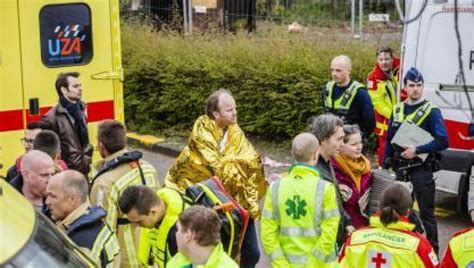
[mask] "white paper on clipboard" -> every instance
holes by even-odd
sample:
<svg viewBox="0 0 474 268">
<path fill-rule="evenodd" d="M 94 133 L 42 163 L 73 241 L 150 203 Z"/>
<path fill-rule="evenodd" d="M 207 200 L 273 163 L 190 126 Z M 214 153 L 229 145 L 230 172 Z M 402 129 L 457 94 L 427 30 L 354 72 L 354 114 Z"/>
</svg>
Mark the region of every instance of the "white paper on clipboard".
<svg viewBox="0 0 474 268">
<path fill-rule="evenodd" d="M 434 140 L 430 133 L 421 128 L 415 124 L 409 121 L 404 121 L 401 125 L 390 143 L 403 147 L 411 145 L 417 146 L 426 144 Z M 428 155 L 427 153 L 423 154 L 419 154 L 416 156 L 425 161 Z"/>
</svg>

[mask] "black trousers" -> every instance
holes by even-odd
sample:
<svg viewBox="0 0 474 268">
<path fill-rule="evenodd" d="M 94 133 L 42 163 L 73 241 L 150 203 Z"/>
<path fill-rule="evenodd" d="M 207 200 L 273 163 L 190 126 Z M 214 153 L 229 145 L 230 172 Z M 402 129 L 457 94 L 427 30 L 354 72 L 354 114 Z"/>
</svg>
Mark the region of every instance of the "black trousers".
<svg viewBox="0 0 474 268">
<path fill-rule="evenodd" d="M 240 267 L 251 268 L 255 267 L 258 262 L 260 258 L 260 253 L 258 245 L 258 239 L 254 219 L 249 219 L 248 227 L 247 228 L 242 245 L 241 252 Z"/>
<path fill-rule="evenodd" d="M 410 171 L 410 175 L 411 179 L 414 189 L 414 195 L 418 203 L 419 207 L 419 215 L 423 224 L 426 234 L 427 239 L 429 240 L 434 249 L 437 254 L 439 250 L 438 233 L 437 224 L 434 213 L 435 193 L 436 189 L 435 187 L 435 183 L 433 179 L 433 171 L 428 170 L 423 166 L 422 167 L 416 168 Z"/>
</svg>

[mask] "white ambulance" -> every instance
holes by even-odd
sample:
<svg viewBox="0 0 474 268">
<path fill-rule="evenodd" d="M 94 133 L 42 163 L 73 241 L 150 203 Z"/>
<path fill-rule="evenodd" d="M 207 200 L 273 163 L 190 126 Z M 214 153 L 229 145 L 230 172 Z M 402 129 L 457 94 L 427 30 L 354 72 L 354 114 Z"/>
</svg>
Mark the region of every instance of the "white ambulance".
<svg viewBox="0 0 474 268">
<path fill-rule="evenodd" d="M 442 170 L 435 173 L 437 190 L 458 196 L 457 210 L 465 207 L 471 169 L 474 162 L 474 136 L 473 132 L 474 113 L 473 109 L 474 103 L 474 0 L 459 0 L 456 9 L 454 0 L 407 0 L 405 4 L 406 12 L 406 19 L 414 18 L 421 12 L 418 18 L 405 26 L 402 47 L 402 74 L 411 67 L 416 67 L 422 72 L 425 82 L 425 97 L 440 108 L 447 128 L 449 140 L 449 148 L 443 152 Z M 457 11 L 462 53 L 461 57 L 463 64 L 465 82 L 467 89 L 466 93 L 461 80 L 458 52 L 458 42 L 455 29 L 455 11 Z"/>
</svg>

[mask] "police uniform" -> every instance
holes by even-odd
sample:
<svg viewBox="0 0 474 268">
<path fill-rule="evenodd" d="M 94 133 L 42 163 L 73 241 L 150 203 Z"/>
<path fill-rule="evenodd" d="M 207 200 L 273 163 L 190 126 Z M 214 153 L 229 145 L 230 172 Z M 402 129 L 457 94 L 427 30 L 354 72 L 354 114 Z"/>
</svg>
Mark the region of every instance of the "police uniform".
<svg viewBox="0 0 474 268">
<path fill-rule="evenodd" d="M 440 110 L 427 100 L 414 104 L 409 104 L 405 101 L 396 105 L 390 120 L 384 157 L 384 168 L 393 167 L 397 175 L 398 179 L 404 178 L 410 180 L 414 187 L 414 194 L 420 209 L 420 216 L 428 238 L 437 253 L 438 250 L 438 239 L 437 224 L 434 213 L 435 190 L 435 183 L 433 177 L 433 170 L 435 166 L 435 158 L 434 154 L 438 153 L 448 147 L 447 133 Z M 400 125 L 405 121 L 409 121 L 431 134 L 434 140 L 426 144 L 416 146 L 416 154 L 422 154 L 427 153 L 431 155 L 424 161 L 416 157 L 410 160 L 402 158 L 400 154 L 405 150 L 391 143 L 391 142 Z M 423 78 L 417 69 L 413 68 L 406 73 L 405 80 L 417 82 L 423 82 Z"/>
<path fill-rule="evenodd" d="M 364 85 L 352 79 L 347 86 L 343 87 L 338 86 L 334 81 L 328 82 L 325 87 L 324 108 L 325 113 L 330 113 L 340 117 L 344 122 L 344 124 L 357 124 L 365 135 L 370 135 L 373 131 L 375 127 L 375 118 L 373 105 L 369 95 Z"/>
<path fill-rule="evenodd" d="M 330 267 L 336 264 L 336 238 L 340 217 L 336 199 L 335 189 L 334 185 L 320 178 L 318 171 L 314 167 L 304 164 L 296 164 L 289 168 L 289 176 L 272 183 L 267 193 L 261 222 L 262 242 L 265 253 L 269 256 L 273 267 Z"/>
</svg>

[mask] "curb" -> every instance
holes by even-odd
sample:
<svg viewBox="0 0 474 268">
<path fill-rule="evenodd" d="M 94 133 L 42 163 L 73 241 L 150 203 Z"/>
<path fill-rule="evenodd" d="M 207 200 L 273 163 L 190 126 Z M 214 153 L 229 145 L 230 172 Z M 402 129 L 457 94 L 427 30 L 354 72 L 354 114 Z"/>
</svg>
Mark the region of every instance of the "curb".
<svg viewBox="0 0 474 268">
<path fill-rule="evenodd" d="M 127 132 L 127 143 L 130 145 L 136 146 L 144 149 L 165 155 L 171 157 L 177 157 L 180 153 L 184 145 L 167 141 L 165 138 L 148 135 L 141 135 L 134 132 Z"/>
</svg>

